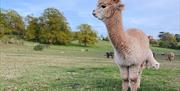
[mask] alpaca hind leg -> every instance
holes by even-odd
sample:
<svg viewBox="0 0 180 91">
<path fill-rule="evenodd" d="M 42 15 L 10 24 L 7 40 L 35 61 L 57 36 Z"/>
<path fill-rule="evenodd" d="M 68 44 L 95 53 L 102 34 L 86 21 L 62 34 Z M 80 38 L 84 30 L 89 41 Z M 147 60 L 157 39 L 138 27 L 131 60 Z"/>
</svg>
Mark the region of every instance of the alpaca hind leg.
<svg viewBox="0 0 180 91">
<path fill-rule="evenodd" d="M 138 79 L 138 88 L 140 88 L 141 79 L 141 75 L 145 65 L 147 67 L 148 66 L 147 61 L 144 61 L 140 66 L 139 70 Z"/>
<path fill-rule="evenodd" d="M 138 84 L 138 88 L 140 88 L 141 78 L 141 76 L 143 68 L 142 66 L 139 71 L 137 83 Z"/>
<path fill-rule="evenodd" d="M 141 83 L 138 83 L 138 79 L 141 79 L 139 78 L 139 74 L 140 66 L 134 65 L 135 66 L 131 66 L 129 69 L 129 75 L 130 85 L 131 91 L 137 91 L 138 85 Z M 140 81 L 141 80 L 139 80 L 139 81 Z"/>
<path fill-rule="evenodd" d="M 137 83 L 137 87 L 140 88 L 141 78 L 140 74 L 138 77 Z"/>
<path fill-rule="evenodd" d="M 121 70 L 120 74 L 121 72 L 122 84 L 122 91 L 128 91 L 129 83 L 129 79 L 128 78 L 129 74 L 128 71 L 128 67 L 120 67 L 120 72 Z"/>
</svg>

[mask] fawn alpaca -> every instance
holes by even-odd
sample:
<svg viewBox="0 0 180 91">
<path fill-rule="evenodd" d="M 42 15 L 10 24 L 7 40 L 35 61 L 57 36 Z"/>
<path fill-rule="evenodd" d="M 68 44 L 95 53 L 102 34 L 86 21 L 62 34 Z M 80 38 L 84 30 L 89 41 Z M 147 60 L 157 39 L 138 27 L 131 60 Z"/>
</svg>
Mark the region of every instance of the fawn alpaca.
<svg viewBox="0 0 180 91">
<path fill-rule="evenodd" d="M 122 90 L 124 91 L 128 91 L 129 85 L 131 89 L 131 91 L 137 91 L 137 88 L 140 87 L 141 72 L 142 72 L 144 64 L 148 62 L 151 66 L 157 69 L 158 69 L 160 64 L 154 59 L 153 54 L 149 47 L 149 41 L 148 36 L 147 36 L 141 31 L 137 29 L 128 29 L 127 31 L 123 31 L 122 18 L 122 11 L 124 7 L 124 5 L 118 0 L 98 0 L 98 5 L 96 9 L 94 10 L 93 11 L 93 15 L 100 20 L 104 22 L 106 26 L 108 31 L 108 35 L 114 49 L 115 57 L 115 61 L 118 66 L 120 69 L 120 71 L 122 79 Z"/>
</svg>

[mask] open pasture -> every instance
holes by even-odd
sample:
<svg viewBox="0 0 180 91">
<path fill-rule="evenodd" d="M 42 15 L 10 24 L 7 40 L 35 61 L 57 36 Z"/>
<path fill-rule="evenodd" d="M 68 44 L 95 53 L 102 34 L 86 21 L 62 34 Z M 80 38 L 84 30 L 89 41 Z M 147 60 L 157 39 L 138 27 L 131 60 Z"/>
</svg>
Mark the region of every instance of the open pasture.
<svg viewBox="0 0 180 91">
<path fill-rule="evenodd" d="M 60 91 L 120 91 L 121 87 L 121 79 L 118 71 L 119 71 L 116 65 L 112 59 L 108 59 L 104 56 L 106 51 L 112 51 L 110 44 L 107 42 L 100 41 L 96 46 L 92 47 L 83 47 L 75 45 L 61 46 L 52 46 L 42 51 L 34 51 L 33 49 L 34 43 L 26 42 L 24 46 L 8 45 L 0 45 L 0 91 Z M 141 87 L 139 91 L 180 91 L 180 50 L 165 49 L 159 48 L 152 48 L 154 52 L 160 54 L 164 52 L 171 51 L 175 52 L 177 55 L 176 60 L 172 62 L 167 61 L 164 56 L 158 54 L 158 60 L 161 64 L 160 70 L 147 69 L 143 70 Z"/>
</svg>

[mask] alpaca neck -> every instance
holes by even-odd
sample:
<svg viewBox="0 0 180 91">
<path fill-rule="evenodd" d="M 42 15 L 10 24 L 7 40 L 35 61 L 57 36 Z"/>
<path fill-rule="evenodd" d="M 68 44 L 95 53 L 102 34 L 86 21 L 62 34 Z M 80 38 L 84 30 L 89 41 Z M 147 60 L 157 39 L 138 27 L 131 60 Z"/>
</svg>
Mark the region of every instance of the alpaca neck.
<svg viewBox="0 0 180 91">
<path fill-rule="evenodd" d="M 114 15 L 110 18 L 105 21 L 106 26 L 108 30 L 109 39 L 111 40 L 112 44 L 116 50 L 118 52 L 125 56 L 125 55 L 127 52 L 128 46 L 127 48 L 126 42 L 127 44 L 127 39 L 124 31 L 123 30 L 122 19 L 121 12 L 117 11 L 115 11 Z"/>
</svg>

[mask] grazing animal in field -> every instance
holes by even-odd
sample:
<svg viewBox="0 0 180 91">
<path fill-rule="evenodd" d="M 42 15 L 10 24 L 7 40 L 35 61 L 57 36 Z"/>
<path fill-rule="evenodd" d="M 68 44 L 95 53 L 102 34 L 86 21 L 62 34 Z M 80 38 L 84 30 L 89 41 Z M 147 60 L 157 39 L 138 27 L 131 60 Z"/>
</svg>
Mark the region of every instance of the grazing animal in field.
<svg viewBox="0 0 180 91">
<path fill-rule="evenodd" d="M 140 83 L 141 75 L 143 68 L 145 62 L 148 62 L 151 66 L 156 68 L 157 69 L 158 69 L 160 64 L 154 59 L 152 51 L 150 49 L 149 45 L 149 41 L 148 36 L 147 36 L 141 31 L 137 29 L 129 29 L 126 31 L 124 31 L 122 21 L 122 13 L 124 6 L 119 0 L 98 0 L 97 8 L 94 10 L 93 11 L 93 15 L 100 20 L 104 22 L 106 26 L 108 31 L 108 35 L 114 49 L 115 61 L 118 66 L 120 69 L 120 71 L 122 79 L 122 91 L 128 91 L 129 86 L 131 89 L 131 91 L 137 91 L 137 88 L 140 87 Z"/>
<path fill-rule="evenodd" d="M 108 58 L 112 58 L 113 60 L 114 56 L 114 52 L 106 52 L 106 57 Z"/>
<path fill-rule="evenodd" d="M 173 62 L 171 61 L 175 60 L 175 54 L 173 52 L 169 52 L 168 54 L 167 52 L 167 57 L 170 62 Z"/>
</svg>

